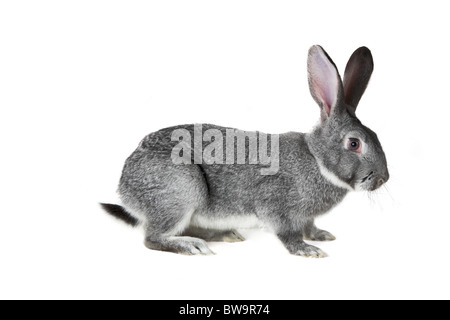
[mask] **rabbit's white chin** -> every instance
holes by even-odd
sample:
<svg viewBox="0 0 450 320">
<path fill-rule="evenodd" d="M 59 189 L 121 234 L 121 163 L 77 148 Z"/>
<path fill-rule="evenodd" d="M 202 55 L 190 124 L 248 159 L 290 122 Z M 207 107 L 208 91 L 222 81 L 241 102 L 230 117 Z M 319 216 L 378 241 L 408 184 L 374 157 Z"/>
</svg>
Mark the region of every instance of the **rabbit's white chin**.
<svg viewBox="0 0 450 320">
<path fill-rule="evenodd" d="M 355 191 L 372 191 L 363 183 L 359 183 L 361 184 L 357 184 L 355 187 Z"/>
</svg>

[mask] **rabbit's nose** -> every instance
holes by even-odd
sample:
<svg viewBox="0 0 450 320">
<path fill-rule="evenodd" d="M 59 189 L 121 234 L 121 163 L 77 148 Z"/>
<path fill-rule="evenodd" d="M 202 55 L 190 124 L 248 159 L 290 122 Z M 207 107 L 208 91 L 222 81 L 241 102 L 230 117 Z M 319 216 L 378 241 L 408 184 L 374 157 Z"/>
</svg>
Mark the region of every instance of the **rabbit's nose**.
<svg viewBox="0 0 450 320">
<path fill-rule="evenodd" d="M 389 175 L 389 171 L 388 173 L 387 168 L 384 174 L 381 178 L 381 180 L 383 180 L 382 184 L 387 182 L 388 181 L 390 176 Z"/>
<path fill-rule="evenodd" d="M 389 174 L 388 173 L 384 175 L 384 177 L 379 178 L 377 181 L 376 189 L 377 188 L 378 188 L 388 181 L 389 177 Z"/>
</svg>

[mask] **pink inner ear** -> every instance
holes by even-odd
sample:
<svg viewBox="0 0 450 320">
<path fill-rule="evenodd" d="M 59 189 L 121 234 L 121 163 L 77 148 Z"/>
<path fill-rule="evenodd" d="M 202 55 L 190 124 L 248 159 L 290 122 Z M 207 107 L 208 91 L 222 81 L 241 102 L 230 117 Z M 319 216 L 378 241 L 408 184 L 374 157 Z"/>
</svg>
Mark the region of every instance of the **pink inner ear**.
<svg viewBox="0 0 450 320">
<path fill-rule="evenodd" d="M 324 107 L 326 112 L 328 116 L 330 116 L 332 104 L 331 98 L 330 100 L 329 96 L 329 92 L 323 91 L 322 90 L 320 86 L 319 84 L 317 90 L 319 94 L 323 103 L 323 107 Z"/>
<path fill-rule="evenodd" d="M 329 116 L 332 110 L 335 105 L 337 100 L 339 84 L 338 81 L 338 76 L 335 68 L 333 64 L 332 64 L 321 50 L 317 50 L 311 58 L 309 71 L 312 78 L 313 88 L 316 98 L 321 101 L 326 112 Z"/>
</svg>

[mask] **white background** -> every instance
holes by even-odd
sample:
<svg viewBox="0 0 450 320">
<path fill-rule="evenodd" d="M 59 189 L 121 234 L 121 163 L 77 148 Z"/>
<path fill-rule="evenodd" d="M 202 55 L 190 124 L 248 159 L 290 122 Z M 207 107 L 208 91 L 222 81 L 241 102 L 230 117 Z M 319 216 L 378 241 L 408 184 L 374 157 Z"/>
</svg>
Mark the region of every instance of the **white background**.
<svg viewBox="0 0 450 320">
<path fill-rule="evenodd" d="M 379 1 L 369 6 L 359 1 L 2 1 L 0 5 L 0 121 L 1 147 L 0 170 L 0 299 L 32 298 L 93 299 L 384 299 L 450 298 L 449 205 L 448 133 L 450 56 L 448 6 L 445 1 Z M 96 204 L 101 201 L 117 202 L 115 191 L 124 161 L 144 135 L 170 125 L 205 122 L 272 133 L 310 130 L 319 118 L 319 111 L 308 91 L 306 71 L 306 52 L 312 44 L 321 44 L 334 60 L 342 74 L 350 54 L 362 44 L 372 49 L 376 71 L 356 113 L 363 122 L 377 132 L 387 155 L 391 176 L 388 186 L 375 194 L 353 193 L 335 210 L 318 221 L 319 226 L 337 235 L 337 241 L 318 245 L 330 255 L 325 259 L 308 259 L 290 256 L 274 235 L 262 230 L 244 230 L 247 241 L 240 243 L 211 243 L 216 256 L 190 257 L 147 250 L 142 244 L 143 235 L 104 214 Z"/>
</svg>

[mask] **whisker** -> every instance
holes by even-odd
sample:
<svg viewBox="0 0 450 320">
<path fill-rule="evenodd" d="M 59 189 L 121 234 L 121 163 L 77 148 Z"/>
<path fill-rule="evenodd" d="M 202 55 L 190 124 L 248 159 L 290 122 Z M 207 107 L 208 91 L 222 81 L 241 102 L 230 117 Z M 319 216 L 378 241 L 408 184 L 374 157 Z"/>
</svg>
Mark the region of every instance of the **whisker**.
<svg viewBox="0 0 450 320">
<path fill-rule="evenodd" d="M 373 195 L 375 191 L 367 191 L 366 193 L 369 200 L 370 206 L 373 208 L 375 206 L 375 202 L 373 198 Z"/>
<path fill-rule="evenodd" d="M 383 186 L 385 191 L 386 191 L 392 202 L 395 203 L 395 200 L 392 195 L 387 185 L 385 183 Z"/>
<path fill-rule="evenodd" d="M 373 191 L 367 192 L 367 195 L 370 202 L 370 206 L 373 208 L 375 208 L 375 207 L 383 211 L 383 208 L 382 201 L 380 201 L 380 190 L 378 189 Z"/>
</svg>

